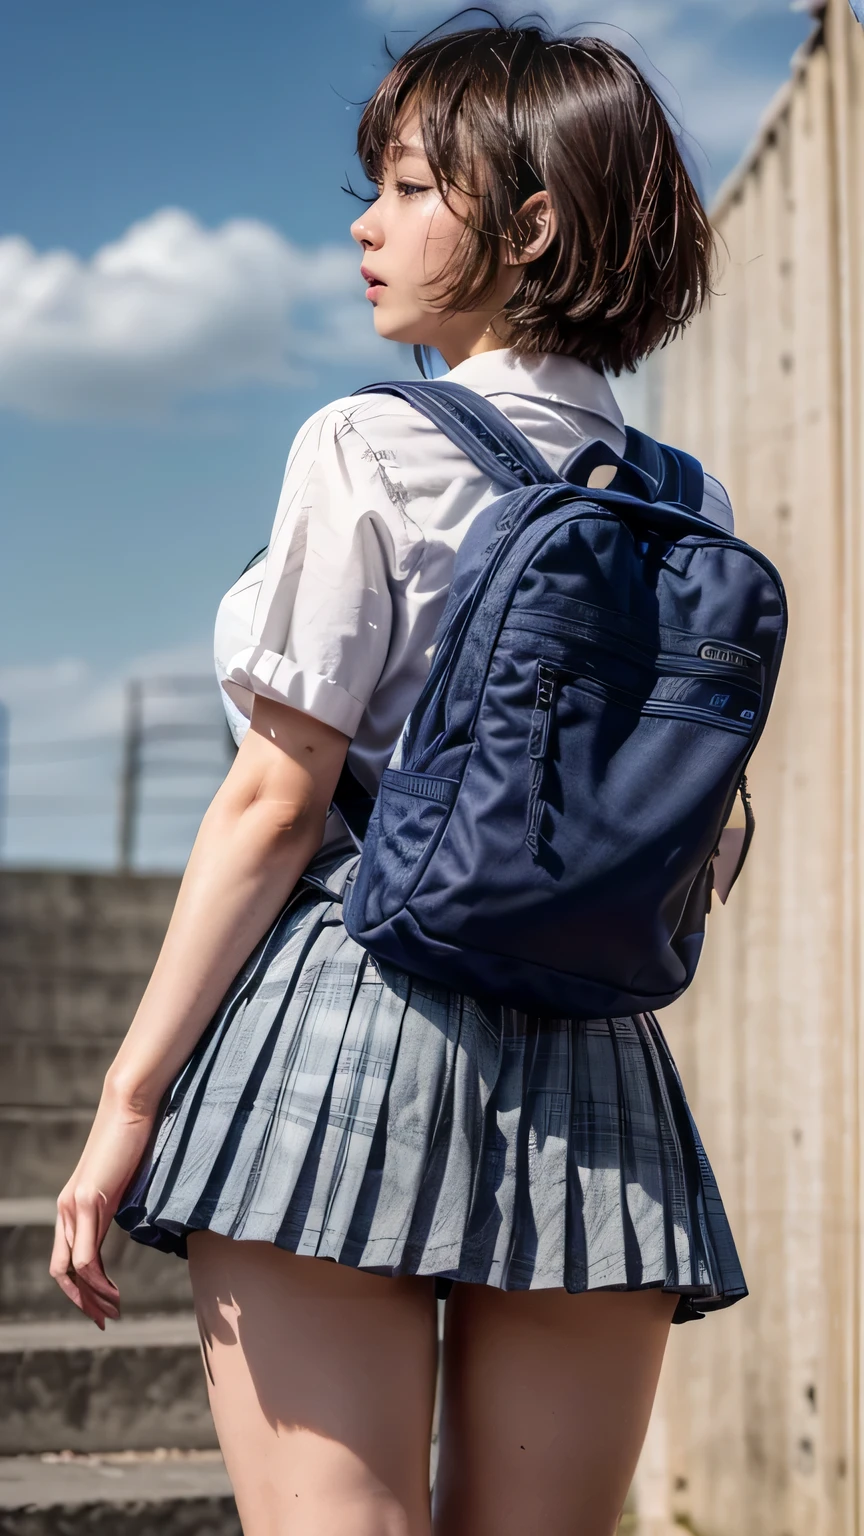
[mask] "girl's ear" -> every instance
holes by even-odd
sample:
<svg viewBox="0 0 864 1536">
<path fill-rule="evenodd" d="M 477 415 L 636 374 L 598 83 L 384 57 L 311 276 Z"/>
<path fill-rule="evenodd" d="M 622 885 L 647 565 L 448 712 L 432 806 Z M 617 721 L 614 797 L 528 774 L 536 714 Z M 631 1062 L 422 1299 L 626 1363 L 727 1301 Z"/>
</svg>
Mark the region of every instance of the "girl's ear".
<svg viewBox="0 0 864 1536">
<path fill-rule="evenodd" d="M 515 222 L 518 229 L 523 233 L 525 240 L 518 251 L 511 241 L 503 241 L 503 261 L 506 266 L 526 266 L 543 254 L 549 246 L 557 233 L 557 218 L 547 190 L 542 190 L 529 197 L 518 211 Z"/>
</svg>

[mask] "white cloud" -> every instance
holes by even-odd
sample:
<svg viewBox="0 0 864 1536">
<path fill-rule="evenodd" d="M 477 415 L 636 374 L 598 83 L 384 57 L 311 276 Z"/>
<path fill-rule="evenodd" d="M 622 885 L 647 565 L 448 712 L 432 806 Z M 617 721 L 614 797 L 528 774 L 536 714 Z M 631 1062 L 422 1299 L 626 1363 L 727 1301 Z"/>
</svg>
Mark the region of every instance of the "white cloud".
<svg viewBox="0 0 864 1536">
<path fill-rule="evenodd" d="M 374 355 L 377 342 L 359 276 L 359 252 L 328 245 L 305 251 L 262 222 L 240 218 L 209 230 L 183 209 L 161 209 L 85 260 L 67 251 L 38 252 L 21 236 L 0 237 L 0 405 L 41 416 L 75 416 L 153 413 L 180 397 L 258 382 L 280 384 L 305 381 L 313 365 L 334 358 Z"/>
</svg>

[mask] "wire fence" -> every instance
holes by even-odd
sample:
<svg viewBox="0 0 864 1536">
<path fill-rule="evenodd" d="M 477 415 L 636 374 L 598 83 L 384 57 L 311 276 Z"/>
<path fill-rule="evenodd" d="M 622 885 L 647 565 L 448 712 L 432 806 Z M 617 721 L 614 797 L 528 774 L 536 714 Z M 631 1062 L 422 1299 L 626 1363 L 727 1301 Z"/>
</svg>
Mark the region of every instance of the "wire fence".
<svg viewBox="0 0 864 1536">
<path fill-rule="evenodd" d="M 0 855 L 9 847 L 9 834 L 20 820 L 94 818 L 112 824 L 115 863 L 126 870 L 135 867 L 143 838 L 165 819 L 197 823 L 233 759 L 235 747 L 210 674 L 131 679 L 126 685 L 122 716 L 115 730 L 82 736 L 18 739 L 13 716 L 0 703 Z"/>
</svg>

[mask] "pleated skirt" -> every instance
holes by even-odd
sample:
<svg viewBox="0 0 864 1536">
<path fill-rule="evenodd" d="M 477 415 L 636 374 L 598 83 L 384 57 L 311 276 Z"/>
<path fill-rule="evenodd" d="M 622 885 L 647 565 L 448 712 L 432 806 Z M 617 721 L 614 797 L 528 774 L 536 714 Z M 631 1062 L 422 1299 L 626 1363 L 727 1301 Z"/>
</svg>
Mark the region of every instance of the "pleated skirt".
<svg viewBox="0 0 864 1536">
<path fill-rule="evenodd" d="M 383 1274 L 433 1276 L 440 1297 L 457 1281 L 517 1290 L 556 1287 L 573 1292 L 659 1288 L 679 1295 L 674 1321 L 683 1322 L 741 1299 L 748 1293 L 722 1202 L 662 1031 L 653 1015 L 585 1020 L 552 1020 L 477 1001 L 375 962 L 344 931 L 339 897 L 358 856 L 350 844 L 317 854 L 285 908 L 245 965 L 165 1100 L 150 1149 L 125 1194 L 115 1219 L 137 1241 L 185 1257 L 188 1233 L 205 1228 L 239 1240 L 256 1240 Z"/>
</svg>

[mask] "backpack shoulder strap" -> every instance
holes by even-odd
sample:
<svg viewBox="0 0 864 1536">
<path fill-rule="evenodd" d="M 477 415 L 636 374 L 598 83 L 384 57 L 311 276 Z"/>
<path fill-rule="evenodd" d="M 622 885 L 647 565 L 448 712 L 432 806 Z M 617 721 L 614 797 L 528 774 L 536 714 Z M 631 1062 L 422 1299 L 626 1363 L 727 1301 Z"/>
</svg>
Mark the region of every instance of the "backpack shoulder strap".
<svg viewBox="0 0 864 1536">
<path fill-rule="evenodd" d="M 421 381 L 388 381 L 358 389 L 355 394 L 386 393 L 404 399 L 436 425 L 487 476 L 506 490 L 540 484 L 558 484 L 562 479 L 584 484 L 595 465 L 612 461 L 623 469 L 620 485 L 650 503 L 662 502 L 699 514 L 704 501 L 705 477 L 700 461 L 685 452 L 660 443 L 632 427 L 627 427 L 625 453 L 620 460 L 601 440 L 592 440 L 575 451 L 557 474 L 523 434 L 485 397 L 453 381 L 441 379 Z"/>
<path fill-rule="evenodd" d="M 561 479 L 522 433 L 485 397 L 457 383 L 443 380 L 429 380 L 421 382 L 393 381 L 362 387 L 355 394 L 389 394 L 405 400 L 435 424 L 488 477 L 507 491 L 540 484 L 559 484 Z"/>
</svg>

